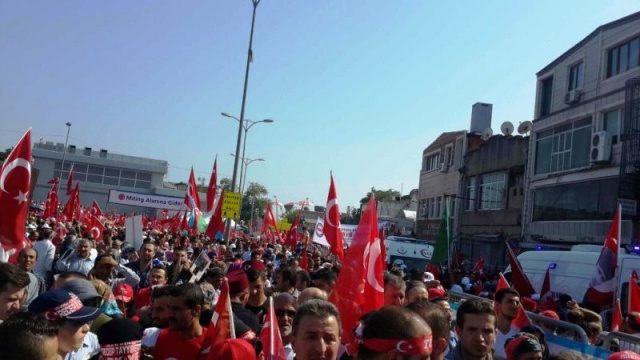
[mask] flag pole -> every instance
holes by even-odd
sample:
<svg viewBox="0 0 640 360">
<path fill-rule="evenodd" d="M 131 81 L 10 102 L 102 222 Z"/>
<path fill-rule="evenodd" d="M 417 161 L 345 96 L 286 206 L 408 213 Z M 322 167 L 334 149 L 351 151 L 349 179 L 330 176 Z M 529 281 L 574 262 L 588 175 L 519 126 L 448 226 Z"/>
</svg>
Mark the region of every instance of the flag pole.
<svg viewBox="0 0 640 360">
<path fill-rule="evenodd" d="M 449 270 L 451 273 L 451 268 L 450 243 L 450 237 L 449 216 L 449 205 L 450 197 L 446 197 L 448 198 L 445 198 L 445 206 L 446 226 L 447 245 L 448 265 Z"/>
</svg>

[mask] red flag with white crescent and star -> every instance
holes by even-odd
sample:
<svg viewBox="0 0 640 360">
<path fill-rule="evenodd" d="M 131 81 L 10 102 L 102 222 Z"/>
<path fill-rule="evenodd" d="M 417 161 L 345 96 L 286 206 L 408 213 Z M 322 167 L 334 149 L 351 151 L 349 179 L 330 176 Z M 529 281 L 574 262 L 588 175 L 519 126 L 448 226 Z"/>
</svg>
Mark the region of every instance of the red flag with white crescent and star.
<svg viewBox="0 0 640 360">
<path fill-rule="evenodd" d="M 210 179 L 206 194 L 206 212 L 210 212 L 214 209 L 214 205 L 215 197 L 217 189 L 217 155 L 214 163 L 213 168 Z"/>
<path fill-rule="evenodd" d="M 353 330 L 358 323 L 361 316 L 370 311 L 376 310 L 384 306 L 384 285 L 383 274 L 385 266 L 381 248 L 381 244 L 379 236 L 375 196 L 370 197 L 367 207 L 363 213 L 337 279 L 334 289 L 330 295 L 330 301 L 336 305 L 342 317 L 342 343 L 351 343 L 354 339 Z"/>
<path fill-rule="evenodd" d="M 330 251 L 344 261 L 344 242 L 343 235 L 340 228 L 340 213 L 338 203 L 337 194 L 332 174 L 330 176 L 330 187 L 327 199 L 325 218 L 323 230 L 326 239 L 330 246 Z"/>
<path fill-rule="evenodd" d="M 294 220 L 292 224 L 290 229 L 286 235 L 285 244 L 291 248 L 295 248 L 299 240 L 300 236 L 298 232 L 298 227 L 300 220 L 300 216 L 298 215 Z"/>
<path fill-rule="evenodd" d="M 613 220 L 607 237 L 597 262 L 584 301 L 603 308 L 612 306 L 614 302 L 614 295 L 617 285 L 615 273 L 618 265 L 618 256 L 620 247 L 621 215 L 621 208 L 619 204 Z"/>
<path fill-rule="evenodd" d="M 264 320 L 264 324 L 259 335 L 263 346 L 259 359 L 264 360 L 285 360 L 287 359 L 281 334 L 279 329 L 278 320 L 276 316 L 273 301 L 273 297 L 269 297 L 269 307 L 266 316 Z"/>
<path fill-rule="evenodd" d="M 67 183 L 66 195 L 72 195 L 73 193 L 73 182 L 74 168 L 74 164 L 72 164 L 69 173 Z"/>
<path fill-rule="evenodd" d="M 31 139 L 31 128 L 21 138 L 5 160 L 0 170 L 0 261 L 17 263 L 17 255 L 23 248 L 28 246 L 28 241 L 25 237 L 24 229 L 29 203 L 29 195 L 31 175 L 32 150 Z"/>
<path fill-rule="evenodd" d="M 59 187 L 59 182 L 54 182 L 51 189 L 48 193 L 46 203 L 46 207 L 43 216 L 46 219 L 52 217 L 56 217 L 58 208 L 60 203 L 58 195 Z"/>
<path fill-rule="evenodd" d="M 96 216 L 91 216 L 92 220 L 91 229 L 90 228 L 90 233 L 94 240 L 98 241 L 102 241 L 103 239 L 103 233 L 105 229 L 105 227 L 104 226 Z"/>
<path fill-rule="evenodd" d="M 272 234 L 279 234 L 276 219 L 274 215 L 271 207 L 271 203 L 267 203 L 267 206 L 265 210 L 263 224 L 261 231 L 262 234 L 266 234 L 268 229 L 269 230 L 270 230 Z"/>
<path fill-rule="evenodd" d="M 91 209 L 90 211 L 91 215 L 92 215 L 99 218 L 102 216 L 102 211 L 101 209 L 95 200 L 93 200 Z"/>
<path fill-rule="evenodd" d="M 224 233 L 225 227 L 222 214 L 222 208 L 223 202 L 219 200 L 216 206 L 214 213 L 210 219 L 205 232 L 208 237 L 213 240 L 217 238 L 221 239 Z M 223 188 L 220 198 L 223 200 L 225 191 Z"/>
</svg>

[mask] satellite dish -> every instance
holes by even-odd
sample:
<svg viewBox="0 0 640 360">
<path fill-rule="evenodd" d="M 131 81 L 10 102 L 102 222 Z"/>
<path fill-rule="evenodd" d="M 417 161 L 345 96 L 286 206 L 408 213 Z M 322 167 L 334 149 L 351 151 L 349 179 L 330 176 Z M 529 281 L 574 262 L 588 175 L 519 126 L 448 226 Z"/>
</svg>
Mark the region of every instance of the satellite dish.
<svg viewBox="0 0 640 360">
<path fill-rule="evenodd" d="M 505 121 L 501 126 L 501 131 L 505 136 L 509 136 L 513 133 L 514 129 L 514 125 L 510 122 L 509 121 Z"/>
<path fill-rule="evenodd" d="M 482 139 L 486 141 L 487 140 L 493 135 L 493 130 L 490 128 L 486 128 L 482 133 Z"/>
<path fill-rule="evenodd" d="M 519 134 L 526 134 L 530 132 L 532 128 L 532 122 L 530 121 L 523 121 L 519 126 L 517 130 Z"/>
</svg>

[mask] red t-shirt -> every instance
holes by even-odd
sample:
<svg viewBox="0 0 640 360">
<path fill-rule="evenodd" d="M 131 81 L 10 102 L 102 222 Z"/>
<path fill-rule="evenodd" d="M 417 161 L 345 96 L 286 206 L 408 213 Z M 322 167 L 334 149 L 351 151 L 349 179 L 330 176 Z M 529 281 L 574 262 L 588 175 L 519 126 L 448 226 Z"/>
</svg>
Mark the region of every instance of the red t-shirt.
<svg viewBox="0 0 640 360">
<path fill-rule="evenodd" d="M 147 287 L 145 288 L 141 288 L 138 293 L 135 299 L 135 304 L 137 309 L 139 309 L 145 306 L 150 306 L 151 302 L 151 295 L 152 289 L 151 287 Z"/>
<path fill-rule="evenodd" d="M 206 336 L 207 332 L 207 328 L 202 327 L 202 333 L 198 338 L 191 340 L 186 340 L 182 339 L 179 333 L 170 329 L 163 329 L 160 333 L 156 342 L 154 352 L 154 359 L 159 360 L 173 359 L 182 360 L 188 360 L 197 359 Z"/>
</svg>

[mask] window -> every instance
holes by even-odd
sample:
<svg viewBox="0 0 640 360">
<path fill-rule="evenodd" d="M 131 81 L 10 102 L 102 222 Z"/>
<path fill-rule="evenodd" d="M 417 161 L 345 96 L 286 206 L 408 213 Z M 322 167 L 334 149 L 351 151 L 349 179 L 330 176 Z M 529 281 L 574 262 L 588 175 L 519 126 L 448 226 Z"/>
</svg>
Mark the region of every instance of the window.
<svg viewBox="0 0 640 360">
<path fill-rule="evenodd" d="M 426 158 L 426 162 L 425 171 L 435 170 L 440 168 L 440 153 L 436 153 L 436 154 L 429 156 Z"/>
<path fill-rule="evenodd" d="M 569 74 L 569 80 L 568 91 L 576 90 L 578 89 L 582 89 L 583 79 L 583 62 L 580 62 L 572 66 L 571 66 Z"/>
<path fill-rule="evenodd" d="M 469 177 L 467 180 L 466 192 L 465 193 L 465 198 L 464 200 L 466 205 L 465 207 L 465 211 L 471 211 L 475 210 L 475 205 L 476 183 L 476 178 L 474 177 Z"/>
<path fill-rule="evenodd" d="M 438 197 L 435 199 L 436 203 L 436 207 L 434 216 L 437 217 L 441 217 L 442 211 L 443 210 L 442 203 L 442 198 L 440 197 Z"/>
<path fill-rule="evenodd" d="M 553 173 L 588 166 L 589 160 L 591 129 L 591 117 L 537 133 L 536 146 L 535 174 L 540 174 Z"/>
<path fill-rule="evenodd" d="M 534 193 L 533 216 L 533 221 L 571 221 L 604 220 L 610 221 L 617 206 L 618 190 L 618 183 L 617 178 L 611 178 L 575 183 L 564 184 L 536 189 Z"/>
<path fill-rule="evenodd" d="M 480 191 L 480 203 L 479 210 L 500 210 L 502 206 L 505 184 L 505 172 L 498 172 L 496 173 L 486 174 L 481 176 Z"/>
<path fill-rule="evenodd" d="M 611 136 L 612 140 L 612 144 L 615 144 L 622 140 L 621 137 L 623 130 L 623 113 L 622 109 L 617 109 L 605 112 L 603 122 L 603 130 L 608 132 Z"/>
<path fill-rule="evenodd" d="M 540 105 L 540 116 L 545 116 L 551 113 L 552 88 L 553 86 L 553 75 L 541 81 L 541 88 L 542 86 L 540 97 L 541 98 Z"/>
<path fill-rule="evenodd" d="M 640 66 L 640 37 L 635 38 L 630 40 L 613 48 L 608 51 L 607 74 L 607 78 L 634 68 Z"/>
<path fill-rule="evenodd" d="M 419 214 L 420 218 L 425 218 L 426 216 L 426 202 L 425 204 L 424 202 L 420 204 L 420 209 Z"/>
</svg>

